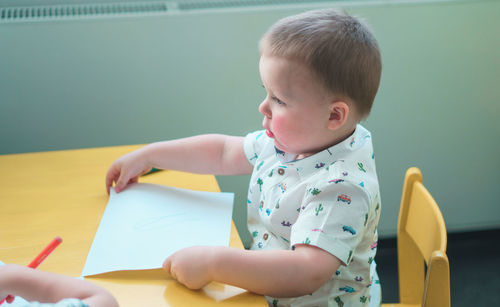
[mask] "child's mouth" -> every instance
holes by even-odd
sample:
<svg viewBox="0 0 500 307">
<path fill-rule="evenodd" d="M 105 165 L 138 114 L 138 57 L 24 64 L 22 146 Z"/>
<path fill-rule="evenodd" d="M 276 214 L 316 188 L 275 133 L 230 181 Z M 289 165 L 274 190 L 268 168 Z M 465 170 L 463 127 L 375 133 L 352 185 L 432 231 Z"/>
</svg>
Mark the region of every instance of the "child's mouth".
<svg viewBox="0 0 500 307">
<path fill-rule="evenodd" d="M 273 138 L 274 138 L 274 134 L 268 129 L 266 129 L 266 133 L 268 137 Z"/>
</svg>

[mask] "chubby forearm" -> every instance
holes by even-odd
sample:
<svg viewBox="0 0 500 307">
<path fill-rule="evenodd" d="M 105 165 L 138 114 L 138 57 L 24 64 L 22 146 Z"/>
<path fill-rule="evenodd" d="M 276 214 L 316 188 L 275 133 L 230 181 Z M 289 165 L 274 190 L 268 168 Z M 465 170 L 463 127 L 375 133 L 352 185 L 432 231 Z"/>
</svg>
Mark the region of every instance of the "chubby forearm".
<svg viewBox="0 0 500 307">
<path fill-rule="evenodd" d="M 108 195 L 114 182 L 114 189 L 118 194 L 129 184 L 138 182 L 139 176 L 148 172 L 153 167 L 161 169 L 168 169 L 201 174 L 229 175 L 248 174 L 252 172 L 253 167 L 247 159 L 243 148 L 244 138 L 232 136 L 213 134 L 209 134 L 175 140 L 153 143 L 122 156 L 113 162 L 106 174 L 105 184 Z"/>
<path fill-rule="evenodd" d="M 224 248 L 214 251 L 212 276 L 213 280 L 243 288 L 255 293 L 276 297 L 295 297 L 305 295 L 313 292 L 323 285 L 333 274 L 340 264 L 339 260 L 334 256 L 318 248 L 309 246 L 297 248 L 295 251 L 287 250 L 257 251 Z"/>
<path fill-rule="evenodd" d="M 171 169 L 195 173 L 224 175 L 247 174 L 253 169 L 244 156 L 243 145 L 243 138 L 217 134 L 208 134 L 180 139 L 149 144 L 140 150 L 150 166 L 163 169 Z"/>
<path fill-rule="evenodd" d="M 118 306 L 117 302 L 111 294 L 102 288 L 88 282 L 66 276 L 54 274 L 16 265 L 10 265 L 0 266 L 0 289 L 3 295 L 9 295 L 20 296 L 29 301 L 49 302 L 54 303 L 66 298 L 76 298 L 88 303 L 91 307 L 108 306 Z"/>
</svg>

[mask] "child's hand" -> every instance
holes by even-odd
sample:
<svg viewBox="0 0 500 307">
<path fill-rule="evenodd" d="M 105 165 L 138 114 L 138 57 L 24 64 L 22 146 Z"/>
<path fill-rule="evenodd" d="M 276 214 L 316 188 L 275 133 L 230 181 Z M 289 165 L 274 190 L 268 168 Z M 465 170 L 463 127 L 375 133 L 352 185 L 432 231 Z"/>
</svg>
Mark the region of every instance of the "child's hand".
<svg viewBox="0 0 500 307">
<path fill-rule="evenodd" d="M 8 273 L 10 269 L 10 265 L 0 265 L 0 302 L 2 302 L 6 301 L 7 303 L 11 303 L 14 299 L 14 297 L 10 296 L 5 287 L 8 283 Z"/>
<path fill-rule="evenodd" d="M 98 307 L 102 306 L 109 307 L 119 306 L 116 300 L 107 290 L 89 282 L 71 277 L 37 270 L 13 264 L 0 266 L 0 297 L 4 297 L 8 294 L 15 295 L 23 298 L 28 301 L 34 301 L 55 303 L 66 298 L 75 298 L 81 300 L 85 303 L 90 306 Z M 10 304 L 15 298 L 5 300 Z"/>
<path fill-rule="evenodd" d="M 10 304 L 14 301 L 15 297 L 15 296 L 11 295 L 8 292 L 6 288 L 9 284 L 11 281 L 11 279 L 19 274 L 20 270 L 24 269 L 23 267 L 13 264 L 8 264 L 4 265 L 0 265 L 0 302 L 4 301 Z"/>
<path fill-rule="evenodd" d="M 110 188 L 115 181 L 115 192 L 120 192 L 129 184 L 138 182 L 138 177 L 150 171 L 153 168 L 147 164 L 146 160 L 143 156 L 143 150 L 139 149 L 123 156 L 114 161 L 108 170 L 106 176 L 106 188 L 108 195 L 110 191 Z"/>
<path fill-rule="evenodd" d="M 215 250 L 217 247 L 196 246 L 194 247 L 185 248 L 175 253 L 166 259 L 163 264 L 163 269 L 173 277 L 176 280 L 191 289 L 196 290 L 202 288 L 213 280 L 211 270 L 212 272 L 213 265 L 211 265 L 211 260 Z"/>
</svg>

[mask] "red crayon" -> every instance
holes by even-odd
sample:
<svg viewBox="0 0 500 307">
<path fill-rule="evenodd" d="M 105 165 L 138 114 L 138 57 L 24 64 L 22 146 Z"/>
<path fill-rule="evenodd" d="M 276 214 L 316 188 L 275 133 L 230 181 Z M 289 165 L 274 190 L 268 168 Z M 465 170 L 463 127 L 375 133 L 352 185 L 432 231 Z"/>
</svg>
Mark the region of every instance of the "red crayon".
<svg viewBox="0 0 500 307">
<path fill-rule="evenodd" d="M 28 266 L 29 268 L 36 269 L 45 259 L 62 241 L 62 239 L 58 236 L 52 240 L 44 249 Z M 14 298 L 13 296 L 9 295 L 4 299 L 0 300 L 0 305 L 5 301 L 11 302 Z"/>
<path fill-rule="evenodd" d="M 37 268 L 52 251 L 62 242 L 62 239 L 58 236 L 52 240 L 49 244 L 28 266 L 29 268 L 33 268 L 33 269 Z"/>
</svg>

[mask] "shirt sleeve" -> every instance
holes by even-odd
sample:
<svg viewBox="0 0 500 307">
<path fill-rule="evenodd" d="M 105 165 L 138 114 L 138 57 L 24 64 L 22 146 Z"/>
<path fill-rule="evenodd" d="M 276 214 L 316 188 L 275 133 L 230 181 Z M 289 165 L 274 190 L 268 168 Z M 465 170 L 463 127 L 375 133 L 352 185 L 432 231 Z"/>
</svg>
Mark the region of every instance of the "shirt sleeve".
<svg viewBox="0 0 500 307">
<path fill-rule="evenodd" d="M 253 165 L 255 165 L 255 163 L 259 157 L 260 153 L 261 153 L 266 141 L 267 136 L 265 135 L 264 130 L 260 130 L 262 131 L 257 131 L 249 133 L 245 138 L 244 143 L 244 151 L 247 158 L 249 162 Z"/>
<path fill-rule="evenodd" d="M 340 259 L 345 265 L 349 264 L 356 248 L 363 236 L 368 218 L 370 203 L 368 196 L 361 187 L 349 182 L 344 182 L 337 184 L 333 183 L 309 187 L 306 192 L 303 203 L 300 209 L 299 217 L 292 227 L 290 240 L 291 246 L 298 244 L 308 244 L 316 246 L 330 253 Z"/>
<path fill-rule="evenodd" d="M 78 299 L 74 298 L 67 298 L 55 303 L 48 303 L 30 302 L 26 302 L 27 304 L 21 306 L 32 307 L 90 307 L 82 301 Z"/>
</svg>

